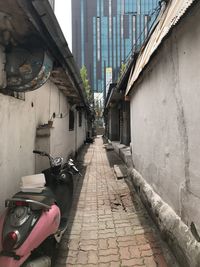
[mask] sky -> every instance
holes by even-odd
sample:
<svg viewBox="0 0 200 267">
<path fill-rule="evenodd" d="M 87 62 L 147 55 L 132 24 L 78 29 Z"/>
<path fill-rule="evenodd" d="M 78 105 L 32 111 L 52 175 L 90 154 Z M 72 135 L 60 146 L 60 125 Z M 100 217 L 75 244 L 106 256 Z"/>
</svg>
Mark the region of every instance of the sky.
<svg viewBox="0 0 200 267">
<path fill-rule="evenodd" d="M 62 30 L 67 42 L 70 49 L 72 52 L 72 37 L 71 20 L 71 0 L 55 0 L 55 13 Z"/>
</svg>

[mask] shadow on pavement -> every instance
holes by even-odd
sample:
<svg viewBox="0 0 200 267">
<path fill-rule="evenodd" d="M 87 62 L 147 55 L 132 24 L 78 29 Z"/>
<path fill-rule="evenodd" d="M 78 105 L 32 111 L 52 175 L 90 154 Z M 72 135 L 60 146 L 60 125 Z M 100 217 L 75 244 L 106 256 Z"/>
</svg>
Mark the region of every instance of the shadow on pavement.
<svg viewBox="0 0 200 267">
<path fill-rule="evenodd" d="M 167 244 L 162 240 L 160 231 L 152 219 L 148 211 L 148 207 L 145 207 L 138 194 L 137 193 L 130 175 L 127 176 L 128 177 L 119 180 L 115 177 L 117 183 L 119 184 L 118 195 L 111 206 L 114 206 L 114 211 L 116 212 L 121 209 L 124 213 L 124 217 L 129 216 L 130 220 L 133 230 L 133 238 L 137 244 L 136 248 L 143 249 L 142 253 L 146 256 L 145 261 L 146 266 L 172 267 L 179 267 Z M 105 149 L 106 153 L 109 164 L 112 169 L 114 165 L 118 165 L 122 164 L 127 167 L 123 160 L 120 157 L 114 150 L 107 150 Z M 120 189 L 120 184 L 126 184 L 127 186 L 126 193 Z M 103 141 L 104 145 L 108 143 L 107 139 L 103 137 Z M 116 200 L 117 198 L 117 206 L 116 204 Z M 130 174 L 130 169 L 129 172 L 127 171 Z"/>
<path fill-rule="evenodd" d="M 62 267 L 66 266 L 66 262 L 68 255 L 68 245 L 70 241 L 70 239 L 69 239 L 73 224 L 76 214 L 77 210 L 77 206 L 79 201 L 80 194 L 82 187 L 85 175 L 87 168 L 90 163 L 85 160 L 85 156 L 90 146 L 89 144 L 85 144 L 79 151 L 76 159 L 75 164 L 79 170 L 82 175 L 82 176 L 78 175 L 74 176 L 74 190 L 72 207 L 70 213 L 69 217 L 69 221 L 67 230 L 63 236 L 61 242 L 58 246 L 55 253 L 55 260 L 53 264 L 53 267 Z"/>
</svg>

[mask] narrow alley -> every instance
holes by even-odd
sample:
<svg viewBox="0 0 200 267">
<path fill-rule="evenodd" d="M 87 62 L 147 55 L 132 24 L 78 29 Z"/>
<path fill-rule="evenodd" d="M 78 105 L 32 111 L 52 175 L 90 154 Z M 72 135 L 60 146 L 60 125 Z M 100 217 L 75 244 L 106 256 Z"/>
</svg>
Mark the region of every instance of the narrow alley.
<svg viewBox="0 0 200 267">
<path fill-rule="evenodd" d="M 102 137 L 98 136 L 93 144 L 85 146 L 79 157 L 79 164 L 82 168 L 83 176 L 78 178 L 76 182 L 73 205 L 70 217 L 69 227 L 67 232 L 63 238 L 58 253 L 56 261 L 56 267 L 73 266 L 97 266 L 101 267 L 120 266 L 166 267 L 176 267 L 178 266 L 166 245 L 162 241 L 156 228 L 136 194 L 128 178 L 126 179 L 117 180 L 113 170 L 113 164 L 122 164 L 117 154 L 113 151 L 105 151 Z"/>
</svg>

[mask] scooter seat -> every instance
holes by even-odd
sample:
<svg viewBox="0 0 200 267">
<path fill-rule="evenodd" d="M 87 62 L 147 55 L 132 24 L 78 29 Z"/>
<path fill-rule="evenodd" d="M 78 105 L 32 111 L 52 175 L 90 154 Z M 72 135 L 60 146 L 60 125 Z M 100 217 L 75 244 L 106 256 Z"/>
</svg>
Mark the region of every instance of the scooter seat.
<svg viewBox="0 0 200 267">
<path fill-rule="evenodd" d="M 51 189 L 46 187 L 43 191 L 39 193 L 33 192 L 23 192 L 21 191 L 15 194 L 14 197 L 15 198 L 21 198 L 33 200 L 51 206 L 54 202 L 55 204 L 55 197 Z"/>
</svg>

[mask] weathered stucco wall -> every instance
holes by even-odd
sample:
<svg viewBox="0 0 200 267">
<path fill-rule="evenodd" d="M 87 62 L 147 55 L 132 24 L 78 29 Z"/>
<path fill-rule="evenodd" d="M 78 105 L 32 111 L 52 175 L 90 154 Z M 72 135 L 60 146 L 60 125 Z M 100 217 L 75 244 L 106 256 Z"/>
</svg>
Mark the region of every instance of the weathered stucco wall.
<svg viewBox="0 0 200 267">
<path fill-rule="evenodd" d="M 53 128 L 48 129 L 50 136 L 48 137 L 36 137 L 36 149 L 44 150 L 50 153 L 54 156 L 62 156 L 66 160 L 67 156 L 75 153 L 75 152 L 84 142 L 86 134 L 85 133 L 85 128 L 86 124 L 83 113 L 82 120 L 82 125 L 80 128 L 78 125 L 78 112 L 75 107 L 73 107 L 74 115 L 74 130 L 69 130 L 69 112 L 70 106 L 67 101 L 66 97 L 61 93 L 53 83 L 49 82 L 37 91 L 33 92 L 36 96 L 36 110 L 38 121 L 38 125 L 42 124 L 47 123 L 49 118 L 52 118 L 53 113 L 57 116 L 53 120 Z M 49 165 L 47 158 L 42 158 L 36 155 L 36 173 L 43 169 Z M 43 106 L 46 101 L 46 107 Z"/>
<path fill-rule="evenodd" d="M 110 108 L 108 115 L 109 116 L 108 119 L 108 124 L 109 122 L 108 129 L 109 133 L 108 135 L 110 136 L 108 136 L 111 141 L 115 141 L 119 140 L 120 136 L 119 135 L 120 130 L 119 129 L 119 111 L 117 107 L 112 107 L 114 108 Z"/>
<path fill-rule="evenodd" d="M 35 173 L 35 156 L 32 152 L 36 145 L 36 128 L 40 125 L 47 123 L 55 111 L 56 117 L 53 123 L 53 127 L 50 131 L 50 152 L 55 156 L 62 156 L 65 158 L 71 153 L 75 151 L 75 135 L 74 131 L 69 131 L 69 105 L 66 98 L 50 80 L 44 86 L 35 91 L 31 92 L 25 94 L 25 101 L 20 100 L 0 93 L 0 121 L 1 125 L 0 130 L 0 213 L 4 207 L 4 202 L 5 198 L 9 197 L 19 189 L 19 182 L 21 176 Z M 5 77 L 3 72 L 5 59 L 1 48 L 0 51 L 0 89 L 5 82 Z M 77 136 L 77 148 L 85 141 L 85 122 L 83 117 L 82 127 L 79 127 L 79 132 Z M 48 163 L 47 162 L 42 165 L 48 168 Z M 63 118 L 59 118 L 61 113 Z M 44 144 L 46 142 L 44 138 Z"/>
<path fill-rule="evenodd" d="M 83 145 L 83 141 L 85 141 L 87 132 L 86 114 L 83 111 L 82 113 L 82 126 L 79 126 L 78 119 L 77 122 L 77 147 L 79 148 Z M 77 115 L 78 117 L 78 112 Z"/>
<path fill-rule="evenodd" d="M 200 43 L 200 6 L 198 3 L 173 31 L 171 35 L 167 38 L 146 69 L 143 73 L 141 78 L 136 84 L 131 97 L 131 137 L 133 160 L 136 168 L 153 188 L 162 198 L 166 202 L 167 202 L 189 227 L 193 221 L 200 235 L 200 212 L 198 208 L 200 205 L 200 136 L 200 55 L 199 51 Z"/>
</svg>

